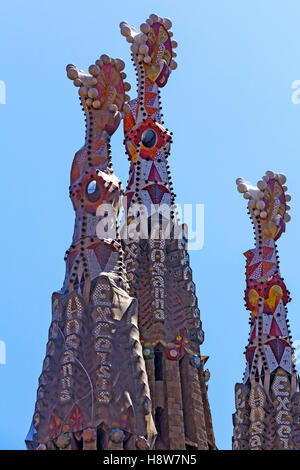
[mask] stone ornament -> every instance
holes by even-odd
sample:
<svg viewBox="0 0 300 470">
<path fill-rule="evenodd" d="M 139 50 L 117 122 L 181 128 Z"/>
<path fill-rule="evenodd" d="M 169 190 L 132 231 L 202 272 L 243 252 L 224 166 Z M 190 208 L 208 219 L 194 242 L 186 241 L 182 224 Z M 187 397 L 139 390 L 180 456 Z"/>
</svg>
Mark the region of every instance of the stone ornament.
<svg viewBox="0 0 300 470">
<path fill-rule="evenodd" d="M 80 101 L 86 118 L 86 129 L 85 144 L 75 155 L 72 166 L 69 191 L 75 213 L 75 224 L 72 242 L 66 253 L 66 275 L 62 289 L 53 295 L 53 321 L 50 326 L 46 357 L 43 365 L 33 423 L 26 441 L 28 448 L 67 449 L 108 449 L 112 430 L 118 426 L 122 435 L 133 435 L 126 448 L 135 447 L 134 440 L 142 435 L 153 447 L 156 431 L 152 416 L 150 393 L 137 323 L 137 302 L 129 293 L 129 288 L 117 219 L 122 191 L 121 183 L 114 173 L 111 160 L 110 139 L 126 113 L 129 85 L 125 81 L 124 64 L 122 60 L 103 55 L 89 69 L 89 74 L 79 70 L 73 65 L 67 65 L 67 75 L 79 89 Z M 113 229 L 111 233 L 104 228 L 108 225 Z"/>
<path fill-rule="evenodd" d="M 173 187 L 168 160 L 173 137 L 162 121 L 160 88 L 165 87 L 177 65 L 175 60 L 177 44 L 173 37 L 171 20 L 152 14 L 140 27 L 140 33 L 125 22 L 120 23 L 121 33 L 130 44 L 132 61 L 137 73 L 138 96 L 131 101 L 128 92 L 131 86 L 125 81 L 124 62 L 103 54 L 84 72 L 71 63 L 67 67 L 67 76 L 77 88 L 86 123 L 84 146 L 75 153 L 71 169 L 69 192 L 75 214 L 74 232 L 71 244 L 65 254 L 66 272 L 62 289 L 52 295 L 53 314 L 42 372 L 39 381 L 34 417 L 26 442 L 28 448 L 103 450 L 192 449 L 216 449 L 207 392 L 208 375 L 203 368 L 208 357 L 201 356 L 199 347 L 205 341 L 187 249 L 187 228 L 178 221 Z M 113 169 L 110 140 L 122 121 L 124 126 L 124 146 L 130 163 L 129 178 L 125 192 Z M 122 203 L 124 212 L 121 230 L 118 225 L 118 215 Z"/>
<path fill-rule="evenodd" d="M 248 345 L 246 349 L 246 368 L 242 384 L 236 384 L 236 412 L 233 416 L 234 425 L 233 448 L 238 450 L 245 449 L 277 450 L 284 449 L 299 449 L 299 431 L 293 418 L 293 404 L 299 400 L 297 391 L 299 387 L 297 371 L 293 359 L 293 351 L 292 340 L 288 323 L 286 305 L 290 300 L 290 294 L 280 273 L 276 242 L 285 231 L 286 223 L 290 221 L 288 202 L 292 199 L 287 193 L 286 178 L 283 174 L 277 174 L 268 170 L 261 180 L 254 186 L 240 178 L 236 180 L 238 190 L 248 202 L 249 214 L 253 225 L 255 238 L 255 248 L 246 251 L 246 277 L 245 306 L 250 312 L 250 333 Z"/>
</svg>

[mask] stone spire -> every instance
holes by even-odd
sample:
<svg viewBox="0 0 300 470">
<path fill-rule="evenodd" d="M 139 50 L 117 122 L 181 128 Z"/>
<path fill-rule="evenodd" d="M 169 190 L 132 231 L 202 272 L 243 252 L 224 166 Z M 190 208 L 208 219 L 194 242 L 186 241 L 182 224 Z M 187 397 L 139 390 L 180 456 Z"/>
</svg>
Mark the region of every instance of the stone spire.
<svg viewBox="0 0 300 470">
<path fill-rule="evenodd" d="M 233 448 L 238 450 L 247 449 L 275 450 L 286 449 L 300 449 L 300 399 L 298 375 L 293 360 L 293 346 L 288 322 L 286 305 L 290 300 L 289 292 L 280 273 L 276 243 L 284 231 L 290 218 L 287 212 L 290 208 L 287 204 L 291 198 L 287 193 L 286 178 L 283 174 L 275 174 L 271 171 L 267 171 L 265 176 L 254 186 L 240 178 L 237 179 L 237 188 L 248 201 L 249 214 L 254 226 L 255 248 L 246 252 L 246 277 L 245 304 L 250 313 L 250 333 L 248 345 L 246 349 L 246 369 L 243 382 L 235 385 L 236 412 L 233 416 L 234 429 Z"/>
<path fill-rule="evenodd" d="M 129 295 L 128 283 L 123 260 L 123 254 L 117 222 L 122 187 L 112 168 L 110 146 L 110 137 L 116 130 L 126 110 L 128 84 L 124 82 L 124 62 L 104 55 L 89 67 L 89 75 L 71 65 L 67 66 L 67 75 L 79 89 L 80 100 L 86 117 L 86 134 L 84 146 L 75 154 L 71 172 L 70 195 L 76 215 L 73 239 L 70 249 L 66 253 L 66 275 L 62 290 L 52 295 L 52 319 L 43 367 L 39 382 L 33 422 L 26 440 L 29 449 L 145 449 L 152 446 L 156 432 L 152 418 L 150 393 L 137 323 L 137 301 Z"/>
<path fill-rule="evenodd" d="M 160 88 L 166 85 L 172 72 L 177 66 L 175 61 L 177 44 L 170 29 L 173 23 L 168 19 L 152 14 L 140 27 L 140 33 L 125 22 L 120 23 L 121 32 L 131 45 L 132 59 L 137 75 L 137 97 L 129 102 L 130 111 L 124 118 L 124 143 L 130 164 L 129 177 L 124 200 L 125 215 L 122 228 L 126 270 L 130 286 L 130 295 L 137 297 L 139 306 L 138 321 L 153 405 L 153 413 L 157 430 L 156 449 L 202 449 L 215 448 L 213 431 L 205 381 L 209 374 L 204 372 L 203 367 L 207 358 L 201 357 L 199 347 L 204 338 L 188 254 L 186 227 L 179 224 L 176 215 L 175 199 L 168 161 L 173 135 L 163 125 L 161 110 Z"/>
</svg>

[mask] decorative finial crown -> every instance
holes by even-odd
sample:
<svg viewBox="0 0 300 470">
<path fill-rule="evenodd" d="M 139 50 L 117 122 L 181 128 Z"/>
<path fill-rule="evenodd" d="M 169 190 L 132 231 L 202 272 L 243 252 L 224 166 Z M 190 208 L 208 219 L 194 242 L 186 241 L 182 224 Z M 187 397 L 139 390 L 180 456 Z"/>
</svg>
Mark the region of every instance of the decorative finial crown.
<svg viewBox="0 0 300 470">
<path fill-rule="evenodd" d="M 119 59 L 113 59 L 104 53 L 94 64 L 90 65 L 88 74 L 78 68 L 72 64 L 67 65 L 66 69 L 68 78 L 72 80 L 75 86 L 79 88 L 78 92 L 80 96 L 85 112 L 89 109 L 93 111 L 102 110 L 117 112 L 122 116 L 130 111 L 127 103 L 131 98 L 125 93 L 131 89 L 129 82 L 124 82 L 126 75 L 123 71 L 125 67 L 123 60 Z"/>
<path fill-rule="evenodd" d="M 143 63 L 145 72 L 148 77 L 160 87 L 164 87 L 167 82 L 171 71 L 177 68 L 177 64 L 174 58 L 177 54 L 174 50 L 177 46 L 177 42 L 171 39 L 173 34 L 170 30 L 172 23 L 170 19 L 166 18 L 161 18 L 155 14 L 151 14 L 145 23 L 140 24 L 140 33 L 133 27 L 132 27 L 125 21 L 120 23 L 121 34 L 126 37 L 127 41 L 132 44 L 131 49 L 134 61 L 136 65 L 141 62 Z"/>
<path fill-rule="evenodd" d="M 262 228 L 264 237 L 277 240 L 285 230 L 286 222 L 289 222 L 291 217 L 287 212 L 290 208 L 287 204 L 291 199 L 290 195 L 286 194 L 287 188 L 285 185 L 286 180 L 286 176 L 282 174 L 277 174 L 268 170 L 261 180 L 258 180 L 257 187 L 239 177 L 236 181 L 238 191 L 244 195 L 244 198 L 248 200 L 248 207 L 256 229 L 259 222 Z"/>
</svg>

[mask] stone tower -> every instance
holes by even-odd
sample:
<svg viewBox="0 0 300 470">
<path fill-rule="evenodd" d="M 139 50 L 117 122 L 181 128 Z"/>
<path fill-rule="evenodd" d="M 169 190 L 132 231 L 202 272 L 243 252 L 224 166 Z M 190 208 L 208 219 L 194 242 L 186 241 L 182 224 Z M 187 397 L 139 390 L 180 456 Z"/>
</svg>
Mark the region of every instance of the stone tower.
<svg viewBox="0 0 300 470">
<path fill-rule="evenodd" d="M 117 221 L 122 187 L 112 168 L 110 145 L 110 138 L 118 127 L 126 109 L 126 91 L 130 86 L 124 82 L 124 63 L 119 59 L 114 60 L 105 55 L 89 67 L 89 75 L 71 65 L 67 67 L 67 75 L 79 89 L 80 100 L 85 114 L 86 124 L 85 144 L 75 155 L 71 170 L 70 195 L 76 215 L 73 239 L 70 249 L 66 253 L 66 273 L 63 288 L 52 296 L 52 320 L 43 368 L 39 381 L 33 422 L 26 443 L 30 449 L 143 449 L 151 447 L 156 433 L 152 418 L 150 393 L 137 323 L 137 301 L 129 295 L 127 279 L 123 261 L 123 254 Z"/>
<path fill-rule="evenodd" d="M 86 120 L 86 134 L 84 146 L 75 154 L 71 171 L 70 194 L 75 212 L 75 225 L 72 243 L 66 254 L 66 274 L 63 288 L 52 296 L 53 312 L 43 369 L 39 381 L 33 422 L 26 440 L 29 449 L 93 450 L 120 449 L 215 449 L 215 444 L 207 393 L 208 370 L 203 371 L 207 358 L 200 355 L 200 345 L 204 340 L 187 248 L 186 228 L 178 223 L 168 162 L 172 134 L 165 129 L 161 119 L 159 89 L 167 83 L 171 70 L 176 67 L 170 20 L 151 15 L 139 33 L 125 23 L 121 23 L 121 31 L 132 45 L 132 58 L 138 74 L 138 98 L 127 103 L 130 86 L 125 81 L 124 62 L 103 55 L 91 66 L 87 74 L 72 65 L 67 66 L 67 74 L 77 87 Z M 130 162 L 130 175 L 124 199 L 124 216 L 121 237 L 118 226 L 118 215 L 123 189 L 112 168 L 110 146 L 110 138 L 119 125 L 124 118 L 125 146 Z"/>
<path fill-rule="evenodd" d="M 290 218 L 288 214 L 290 197 L 286 192 L 286 176 L 268 171 L 264 177 L 254 186 L 240 178 L 237 181 L 238 189 L 248 201 L 249 214 L 252 220 L 255 236 L 255 248 L 246 252 L 246 277 L 245 304 L 250 313 L 250 335 L 245 354 L 247 363 L 243 383 L 236 384 L 235 391 L 236 411 L 233 417 L 234 428 L 233 449 L 242 450 L 246 449 L 261 450 L 300 449 L 300 399 L 298 375 L 293 360 L 293 352 L 292 341 L 288 322 L 286 305 L 290 300 L 289 294 L 279 270 L 279 257 L 277 251 L 276 242 L 284 231 Z"/>
<path fill-rule="evenodd" d="M 124 143 L 130 164 L 129 177 L 124 200 L 125 215 L 122 238 L 125 254 L 125 266 L 131 289 L 130 294 L 139 300 L 138 322 L 153 406 L 152 411 L 157 431 L 155 449 L 214 449 L 215 445 L 206 385 L 209 373 L 203 369 L 206 358 L 201 357 L 199 348 L 204 339 L 187 247 L 186 227 L 179 224 L 176 215 L 175 197 L 168 162 L 173 134 L 163 127 L 161 109 L 160 89 L 166 85 L 171 73 L 177 66 L 175 61 L 177 42 L 172 39 L 171 20 L 152 14 L 140 27 L 140 33 L 125 22 L 120 23 L 121 33 L 131 45 L 131 59 L 136 70 L 137 80 L 137 97 L 129 102 L 130 111 L 124 118 Z"/>
</svg>

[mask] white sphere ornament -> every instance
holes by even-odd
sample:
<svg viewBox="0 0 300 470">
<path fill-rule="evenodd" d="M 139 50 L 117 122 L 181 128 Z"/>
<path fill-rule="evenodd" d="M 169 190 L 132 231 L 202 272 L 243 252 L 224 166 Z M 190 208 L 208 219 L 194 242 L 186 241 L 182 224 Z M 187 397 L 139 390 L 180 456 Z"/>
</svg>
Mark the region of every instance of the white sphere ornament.
<svg viewBox="0 0 300 470">
<path fill-rule="evenodd" d="M 88 82 L 88 83 L 90 87 L 94 87 L 97 83 L 97 78 L 95 77 L 91 77 Z"/>
<path fill-rule="evenodd" d="M 258 199 L 262 199 L 264 197 L 264 193 L 262 191 L 258 191 L 257 193 L 257 197 Z"/>
<path fill-rule="evenodd" d="M 237 188 L 238 192 L 243 193 L 245 193 L 247 190 L 247 185 L 244 183 L 240 183 Z"/>
<path fill-rule="evenodd" d="M 157 14 L 152 14 L 148 17 L 154 22 L 157 22 L 159 18 Z"/>
<path fill-rule="evenodd" d="M 261 180 L 259 182 L 258 180 L 257 187 L 262 191 L 264 191 L 266 189 L 267 185 L 265 181 Z"/>
<path fill-rule="evenodd" d="M 172 59 L 170 63 L 170 67 L 173 71 L 174 70 L 177 68 L 177 63 L 176 61 Z"/>
<path fill-rule="evenodd" d="M 166 29 L 170 29 L 172 26 L 172 21 L 168 18 L 164 18 L 163 21 L 163 23 L 166 28 Z"/>
<path fill-rule="evenodd" d="M 127 36 L 131 35 L 131 31 L 130 27 L 126 25 L 122 25 L 120 29 L 121 29 L 121 34 L 126 37 Z"/>
<path fill-rule="evenodd" d="M 78 91 L 79 95 L 82 97 L 86 97 L 88 94 L 88 88 L 85 86 L 81 86 Z"/>
<path fill-rule="evenodd" d="M 128 103 L 124 103 L 123 107 L 123 111 L 125 115 L 129 114 L 131 110 L 131 109 Z"/>
<path fill-rule="evenodd" d="M 105 64 L 109 64 L 111 61 L 110 57 L 108 55 L 104 54 L 103 53 L 100 57 L 100 58 L 104 63 Z"/>
<path fill-rule="evenodd" d="M 116 60 L 115 58 L 115 65 L 118 70 L 121 71 L 125 68 L 125 62 L 121 59 L 117 58 Z"/>
<path fill-rule="evenodd" d="M 96 77 L 100 72 L 100 69 L 98 65 L 94 64 L 90 65 L 89 69 L 89 73 L 94 76 Z"/>
<path fill-rule="evenodd" d="M 75 83 L 73 84 L 77 87 L 80 87 L 82 85 L 82 81 L 78 78 L 76 78 L 73 83 Z"/>
<path fill-rule="evenodd" d="M 287 180 L 286 176 L 283 174 L 278 174 L 278 180 L 282 185 L 285 184 L 286 180 Z"/>
<path fill-rule="evenodd" d="M 129 91 L 131 88 L 131 87 L 130 83 L 126 82 L 124 82 L 124 89 L 125 91 Z"/>
<path fill-rule="evenodd" d="M 131 47 L 131 51 L 136 54 L 137 52 L 138 54 L 139 46 L 135 43 L 133 43 Z"/>
<path fill-rule="evenodd" d="M 98 94 L 98 90 L 95 88 L 91 88 L 88 90 L 88 94 L 89 98 L 95 99 L 96 97 L 97 99 Z"/>
<path fill-rule="evenodd" d="M 94 100 L 92 104 L 93 108 L 98 109 L 100 108 L 101 104 L 99 100 Z"/>
<path fill-rule="evenodd" d="M 265 204 L 264 201 L 261 200 L 256 203 L 256 208 L 260 210 L 263 210 L 265 208 Z"/>
<path fill-rule="evenodd" d="M 144 23 L 140 25 L 140 29 L 142 33 L 147 34 L 148 34 L 150 30 L 150 25 L 148 23 Z"/>
<path fill-rule="evenodd" d="M 73 80 L 78 77 L 78 72 L 74 65 L 72 64 L 71 64 L 67 66 L 67 73 L 68 79 L 69 77 L 72 81 Z"/>
<path fill-rule="evenodd" d="M 148 38 L 148 36 L 144 34 L 142 34 L 138 36 L 138 40 L 139 38 L 138 42 L 146 44 L 145 43 L 147 42 Z"/>
<path fill-rule="evenodd" d="M 141 44 L 143 45 L 140 45 L 139 49 L 139 53 L 144 55 L 148 55 L 149 49 L 147 45 L 145 44 Z"/>
</svg>

